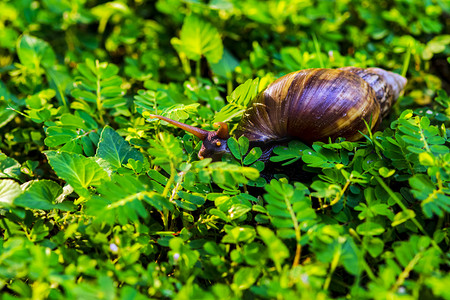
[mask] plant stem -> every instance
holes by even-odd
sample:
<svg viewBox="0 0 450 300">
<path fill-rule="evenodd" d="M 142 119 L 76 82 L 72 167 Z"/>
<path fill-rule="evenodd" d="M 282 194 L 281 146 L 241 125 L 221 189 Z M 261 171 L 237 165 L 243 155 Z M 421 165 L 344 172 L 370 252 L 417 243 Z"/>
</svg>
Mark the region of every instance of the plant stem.
<svg viewBox="0 0 450 300">
<path fill-rule="evenodd" d="M 406 278 L 407 278 L 414 267 L 422 257 L 422 253 L 418 253 L 408 264 L 403 271 L 399 276 L 395 284 L 392 286 L 391 291 L 395 292 L 404 282 Z"/>
<path fill-rule="evenodd" d="M 285 203 L 291 218 L 292 222 L 293 223 L 295 232 L 297 246 L 296 244 L 296 252 L 292 266 L 292 268 L 296 267 L 299 263 L 301 255 L 301 246 L 300 241 L 301 237 L 301 233 L 296 215 L 293 209 L 288 197 L 284 197 Z"/>
<path fill-rule="evenodd" d="M 331 282 L 332 276 L 339 262 L 341 254 L 340 249 L 335 253 L 335 254 L 331 263 L 330 270 L 328 273 L 326 280 L 324 284 L 324 290 L 328 290 L 329 286 Z"/>
<path fill-rule="evenodd" d="M 198 83 L 200 76 L 201 78 L 201 60 L 200 60 L 196 62 L 196 79 Z"/>
<path fill-rule="evenodd" d="M 380 177 L 376 176 L 374 177 L 385 190 L 394 200 L 400 207 L 401 208 L 403 212 L 408 213 L 408 209 L 392 190 L 386 184 Z M 414 216 L 411 220 L 421 232 L 421 233 L 430 238 L 432 245 L 442 253 L 441 249 L 437 244 L 428 234 Z"/>
<path fill-rule="evenodd" d="M 99 116 L 99 121 L 101 125 L 104 125 L 103 115 L 101 97 L 101 79 L 100 72 L 97 72 L 96 77 L 97 75 L 96 86 L 96 100 L 97 108 Z M 99 62 L 100 61 L 96 60 L 96 67 L 98 71 L 100 68 Z"/>
<path fill-rule="evenodd" d="M 168 181 L 163 192 L 162 196 L 165 198 L 166 198 L 175 179 L 176 169 L 172 161 L 170 161 L 170 176 Z M 167 208 L 163 208 L 163 221 L 165 230 L 168 230 L 169 226 L 169 211 Z"/>
</svg>

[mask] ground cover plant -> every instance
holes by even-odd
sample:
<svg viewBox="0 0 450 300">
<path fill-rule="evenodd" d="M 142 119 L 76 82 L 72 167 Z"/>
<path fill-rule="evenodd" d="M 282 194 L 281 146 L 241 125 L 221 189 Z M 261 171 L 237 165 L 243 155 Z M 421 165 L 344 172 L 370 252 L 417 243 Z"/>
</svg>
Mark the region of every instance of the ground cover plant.
<svg viewBox="0 0 450 300">
<path fill-rule="evenodd" d="M 0 8 L 0 299 L 137 299 L 160 298 L 191 299 L 313 299 L 340 298 L 371 299 L 450 299 L 449 251 L 450 171 L 450 96 L 450 4 L 445 0 L 318 1 L 248 0 L 176 1 L 2 0 Z M 367 134 L 357 143 L 340 139 L 306 145 L 297 140 L 276 148 L 270 162 L 259 162 L 259 148 L 250 149 L 245 137 L 228 141 L 232 154 L 217 162 L 196 158 L 201 143 L 196 138 L 164 122 L 149 118 L 149 114 L 159 114 L 211 131 L 215 122 L 224 121 L 234 130 L 248 102 L 276 78 L 296 70 L 319 67 L 336 68 L 346 66 L 379 67 L 407 76 L 408 86 L 378 130 Z"/>
</svg>

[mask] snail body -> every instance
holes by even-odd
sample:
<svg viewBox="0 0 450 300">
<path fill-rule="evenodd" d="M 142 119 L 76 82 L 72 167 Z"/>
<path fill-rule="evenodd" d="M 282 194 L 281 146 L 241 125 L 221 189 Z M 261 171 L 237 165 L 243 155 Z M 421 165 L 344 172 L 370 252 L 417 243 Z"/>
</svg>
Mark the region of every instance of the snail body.
<svg viewBox="0 0 450 300">
<path fill-rule="evenodd" d="M 362 137 L 361 132 L 367 131 L 366 122 L 374 131 L 383 118 L 388 114 L 391 107 L 406 84 L 406 79 L 397 74 L 377 68 L 367 68 L 345 67 L 338 69 L 310 69 L 302 70 L 288 74 L 274 81 L 251 102 L 239 124 L 236 133 L 237 137 L 244 136 L 248 138 L 250 143 L 261 145 L 267 144 L 275 145 L 279 142 L 291 139 L 297 139 L 308 144 L 318 141 L 334 140 L 340 136 L 350 141 L 356 141 Z M 216 158 L 229 151 L 226 142 L 229 136 L 227 123 L 219 122 L 220 128 L 216 131 L 208 131 L 187 125 L 161 116 L 151 115 L 151 117 L 162 119 L 195 135 L 204 142 L 198 154 L 199 158 L 211 157 Z M 272 146 L 266 150 L 271 153 Z"/>
</svg>

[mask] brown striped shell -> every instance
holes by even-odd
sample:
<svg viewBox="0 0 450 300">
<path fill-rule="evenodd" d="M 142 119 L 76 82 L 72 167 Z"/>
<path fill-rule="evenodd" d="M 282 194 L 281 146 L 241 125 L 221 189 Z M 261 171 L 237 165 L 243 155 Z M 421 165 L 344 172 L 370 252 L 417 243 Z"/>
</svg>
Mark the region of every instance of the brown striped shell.
<svg viewBox="0 0 450 300">
<path fill-rule="evenodd" d="M 387 114 L 391 106 L 406 83 L 406 79 L 400 75 L 377 68 L 362 69 L 353 67 L 348 67 L 340 69 L 310 69 L 298 71 L 285 75 L 271 84 L 253 100 L 240 122 L 237 135 L 244 135 L 251 141 L 267 142 L 281 140 L 288 138 L 296 138 L 307 143 L 318 141 L 334 140 L 338 137 L 343 137 L 350 141 L 358 140 L 361 136 L 360 132 L 366 131 L 365 120 L 373 129 L 380 123 L 381 117 Z"/>
<path fill-rule="evenodd" d="M 264 160 L 269 157 L 274 145 L 269 143 L 295 138 L 308 143 L 320 141 L 334 140 L 339 137 L 343 137 L 350 141 L 358 140 L 367 128 L 365 123 L 370 124 L 371 129 L 375 129 L 389 110 L 406 84 L 406 79 L 397 74 L 377 68 L 367 68 L 345 67 L 338 69 L 307 69 L 288 74 L 278 79 L 271 84 L 252 101 L 238 126 L 237 137 L 244 135 L 254 144 L 259 142 L 264 152 Z M 185 124 L 157 115 L 150 115 L 151 118 L 159 118 L 193 134 L 204 142 L 198 154 L 199 158 L 209 157 L 218 158 L 225 152 L 229 152 L 226 141 L 229 137 L 227 124 L 219 122 L 220 128 L 216 131 L 208 131 Z"/>
</svg>

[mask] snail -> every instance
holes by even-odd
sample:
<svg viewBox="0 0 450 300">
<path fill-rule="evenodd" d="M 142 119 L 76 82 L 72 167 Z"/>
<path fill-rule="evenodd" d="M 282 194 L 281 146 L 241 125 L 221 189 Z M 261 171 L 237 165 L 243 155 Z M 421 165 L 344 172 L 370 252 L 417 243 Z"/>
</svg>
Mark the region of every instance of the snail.
<svg viewBox="0 0 450 300">
<path fill-rule="evenodd" d="M 251 146 L 259 145 L 263 150 L 263 157 L 268 158 L 273 150 L 274 146 L 290 139 L 297 139 L 308 144 L 318 141 L 334 140 L 339 137 L 343 137 L 349 141 L 356 141 L 362 137 L 361 132 L 367 132 L 366 122 L 373 131 L 388 113 L 391 107 L 405 86 L 407 81 L 403 76 L 378 68 L 369 68 L 346 67 L 337 69 L 326 69 L 322 68 L 302 70 L 288 74 L 276 80 L 253 99 L 244 114 L 236 130 L 236 137 L 244 136 L 248 138 Z M 203 143 L 198 155 L 200 159 L 208 157 L 219 159 L 223 153 L 229 152 L 227 140 L 230 136 L 227 124 L 223 122 L 216 123 L 219 127 L 217 131 L 209 131 L 198 128 L 158 115 L 150 115 L 150 118 L 159 118 L 197 136 Z"/>
</svg>

